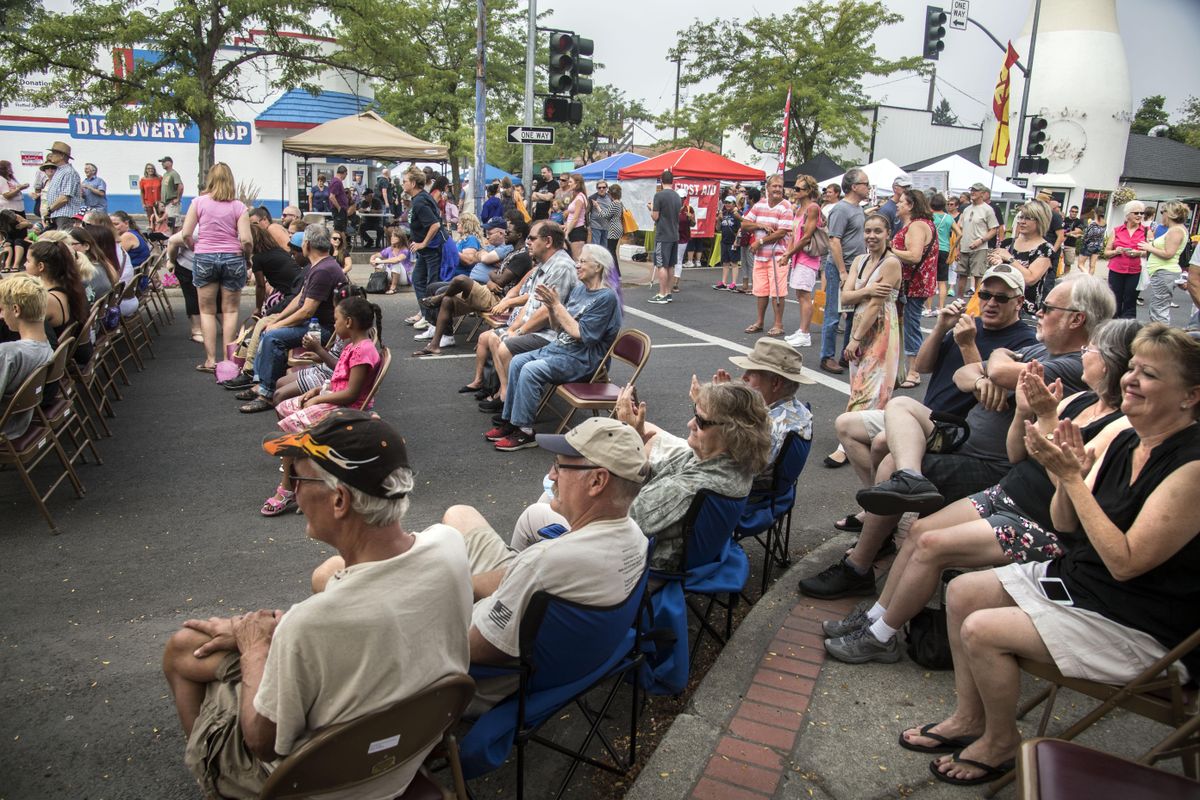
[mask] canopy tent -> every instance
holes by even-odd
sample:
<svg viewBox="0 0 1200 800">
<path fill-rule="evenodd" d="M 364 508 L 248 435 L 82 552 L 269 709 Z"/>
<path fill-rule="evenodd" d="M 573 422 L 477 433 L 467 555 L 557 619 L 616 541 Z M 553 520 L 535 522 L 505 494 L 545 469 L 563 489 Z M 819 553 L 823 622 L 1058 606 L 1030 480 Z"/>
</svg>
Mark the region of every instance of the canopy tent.
<svg viewBox="0 0 1200 800">
<path fill-rule="evenodd" d="M 884 158 L 861 167 L 867 175 L 875 194 L 891 194 L 891 188 L 893 180 L 906 172 L 889 159 Z M 822 180 L 824 184 L 836 182 L 840 184 L 845 172 Z M 925 169 L 933 169 L 932 166 Z"/>
<path fill-rule="evenodd" d="M 485 164 L 484 175 L 484 181 L 485 185 L 500 181 L 506 177 L 515 185 L 519 185 L 523 182 L 520 177 L 509 173 L 491 164 Z M 471 180 L 471 168 L 467 168 L 463 173 L 463 182 L 465 183 Z"/>
<path fill-rule="evenodd" d="M 1029 194 L 1027 190 L 1006 180 L 998 175 L 994 176 L 991 170 L 973 164 L 961 156 L 955 154 L 924 166 L 922 172 L 944 171 L 948 173 L 949 191 L 956 193 L 966 192 L 972 184 L 977 182 L 989 187 L 994 196 L 1011 194 L 1023 197 Z M 1055 182 L 1055 186 L 1061 185 Z"/>
<path fill-rule="evenodd" d="M 621 168 L 618 172 L 618 180 L 641 179 L 657 179 L 663 170 L 670 169 L 675 177 L 698 179 L 737 181 L 763 181 L 767 177 L 764 171 L 745 165 L 709 151 L 696 148 L 684 148 L 653 157 L 634 165 Z"/>
<path fill-rule="evenodd" d="M 785 184 L 791 186 L 800 174 L 810 175 L 820 183 L 827 183 L 829 178 L 845 173 L 846 169 L 824 153 L 819 153 L 804 163 L 790 168 L 783 173 Z"/>
<path fill-rule="evenodd" d="M 646 157 L 630 152 L 617 153 L 584 166 L 574 171 L 583 177 L 585 181 L 604 180 L 617 180 L 619 170 L 624 167 L 631 166 L 646 161 Z"/>
<path fill-rule="evenodd" d="M 449 155 L 447 147 L 418 139 L 392 125 L 372 110 L 330 121 L 297 135 L 283 140 L 284 152 L 305 156 L 333 155 L 357 159 L 376 159 L 386 161 L 445 161 Z"/>
</svg>

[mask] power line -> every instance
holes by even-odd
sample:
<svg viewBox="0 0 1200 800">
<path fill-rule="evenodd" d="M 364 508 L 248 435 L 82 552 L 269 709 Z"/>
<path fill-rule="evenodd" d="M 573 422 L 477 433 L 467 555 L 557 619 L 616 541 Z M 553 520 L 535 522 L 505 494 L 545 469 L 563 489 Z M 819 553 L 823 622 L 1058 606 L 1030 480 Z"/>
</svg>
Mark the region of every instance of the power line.
<svg viewBox="0 0 1200 800">
<path fill-rule="evenodd" d="M 943 77 L 939 75 L 938 81 L 950 87 L 975 103 L 985 108 L 989 108 L 988 104 L 982 102 L 969 93 L 963 90 L 951 83 Z"/>
<path fill-rule="evenodd" d="M 896 83 L 914 78 L 923 77 L 915 73 L 913 74 L 906 75 L 899 78 L 862 87 L 864 90 L 871 89 Z"/>
</svg>

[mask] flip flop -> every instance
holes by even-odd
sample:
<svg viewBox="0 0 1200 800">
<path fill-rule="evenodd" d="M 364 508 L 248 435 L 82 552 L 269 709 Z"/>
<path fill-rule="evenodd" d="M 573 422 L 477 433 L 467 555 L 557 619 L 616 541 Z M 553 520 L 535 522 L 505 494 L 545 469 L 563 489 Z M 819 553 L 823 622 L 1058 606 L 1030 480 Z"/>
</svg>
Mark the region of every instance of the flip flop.
<svg viewBox="0 0 1200 800">
<path fill-rule="evenodd" d="M 854 514 L 850 514 L 845 517 L 836 521 L 833 526 L 837 530 L 849 532 L 860 532 L 863 527 L 863 522 L 857 518 Z M 922 735 L 928 735 L 923 732 Z"/>
<path fill-rule="evenodd" d="M 743 331 L 748 334 L 758 333 L 763 331 L 763 326 L 756 324 L 752 324 Z"/>
<path fill-rule="evenodd" d="M 210 374 L 215 373 L 215 365 L 211 366 L 203 364 L 199 364 L 195 366 L 195 370 L 199 372 L 210 373 Z"/>
<path fill-rule="evenodd" d="M 901 747 L 911 751 L 930 754 L 957 753 L 975 741 L 979 737 L 963 737 L 949 738 L 930 732 L 938 723 L 934 722 L 920 728 L 919 735 L 923 737 L 935 740 L 939 743 L 933 746 L 913 744 L 905 739 L 902 731 L 898 737 L 898 741 Z"/>
<path fill-rule="evenodd" d="M 767 331 L 766 334 L 768 336 L 780 336 L 784 335 L 785 331 L 783 328 L 774 327 Z"/>
<path fill-rule="evenodd" d="M 190 338 L 195 343 L 203 344 L 204 340 L 202 334 L 192 334 Z"/>
<path fill-rule="evenodd" d="M 910 389 L 915 388 L 921 385 L 921 379 L 918 377 L 915 381 L 910 379 L 906 379 L 900 383 L 898 388 L 905 389 Z"/>
<path fill-rule="evenodd" d="M 481 387 L 473 387 L 468 384 L 461 387 L 457 392 L 461 394 L 472 393 L 479 391 Z"/>
<path fill-rule="evenodd" d="M 427 349 L 423 349 L 412 353 L 412 356 L 417 358 L 429 356 L 436 356 L 442 354 L 437 351 L 432 351 Z"/>
<path fill-rule="evenodd" d="M 1011 759 L 994 766 L 977 761 L 960 757 L 961 749 L 952 753 L 952 762 L 962 764 L 983 770 L 983 774 L 975 777 L 966 779 L 952 777 L 942 772 L 936 759 L 930 762 L 929 768 L 934 777 L 942 782 L 957 786 L 974 786 L 992 782 L 1006 775 L 1015 768 L 1015 760 Z"/>
</svg>

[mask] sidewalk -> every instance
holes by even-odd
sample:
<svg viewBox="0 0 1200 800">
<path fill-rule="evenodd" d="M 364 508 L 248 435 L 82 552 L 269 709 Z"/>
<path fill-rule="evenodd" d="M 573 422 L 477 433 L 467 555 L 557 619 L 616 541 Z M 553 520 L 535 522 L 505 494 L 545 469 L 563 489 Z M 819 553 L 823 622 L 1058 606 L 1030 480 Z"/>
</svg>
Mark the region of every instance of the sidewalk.
<svg viewBox="0 0 1200 800">
<path fill-rule="evenodd" d="M 897 664 L 846 665 L 825 656 L 820 621 L 843 616 L 858 599 L 823 601 L 799 596 L 795 582 L 839 556 L 853 539 L 843 534 L 812 551 L 777 581 L 741 625 L 637 778 L 626 800 L 663 800 L 679 798 L 706 800 L 914 797 L 933 800 L 982 796 L 985 787 L 959 788 L 933 780 L 928 771 L 929 756 L 904 750 L 896 744 L 901 729 L 942 719 L 953 706 L 952 672 L 930 672 L 904 658 Z M 1134 758 L 1167 733 L 1165 728 L 1117 711 L 1078 741 Z M 1079 695 L 1061 692 L 1050 734 L 1080 717 Z M 1031 736 L 1041 715 L 1039 707 L 1022 724 L 1023 733 Z M 1025 693 L 1034 693 L 1036 683 L 1026 676 Z M 999 796 L 1014 797 L 1011 787 Z M 1164 765 L 1175 770 L 1179 761 Z"/>
</svg>

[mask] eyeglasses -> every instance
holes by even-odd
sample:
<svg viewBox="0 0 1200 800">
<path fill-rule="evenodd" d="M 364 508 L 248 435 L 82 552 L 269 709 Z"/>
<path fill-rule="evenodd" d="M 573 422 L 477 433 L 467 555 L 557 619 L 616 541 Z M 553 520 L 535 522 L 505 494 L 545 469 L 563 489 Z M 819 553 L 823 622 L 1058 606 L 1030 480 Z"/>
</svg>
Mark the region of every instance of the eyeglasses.
<svg viewBox="0 0 1200 800">
<path fill-rule="evenodd" d="M 284 475 L 284 481 L 292 483 L 307 482 L 325 483 L 322 478 L 300 476 L 295 473 L 294 463 L 290 463 L 283 467 Z"/>
<path fill-rule="evenodd" d="M 549 473 L 552 475 L 560 471 L 586 471 L 603 468 L 595 465 L 587 464 L 563 464 L 556 458 L 552 463 Z"/>
<path fill-rule="evenodd" d="M 981 302 L 994 301 L 999 304 L 1005 304 L 1015 299 L 1022 297 L 1022 295 L 1009 295 L 990 292 L 985 290 L 981 290 L 976 293 Z"/>
<path fill-rule="evenodd" d="M 693 416 L 699 429 L 704 430 L 719 423 L 718 421 L 702 417 L 699 413 L 696 406 L 693 406 Z"/>
<path fill-rule="evenodd" d="M 547 236 L 535 236 L 531 234 L 526 237 L 526 242 L 533 242 L 539 239 L 544 238 L 550 238 Z"/>
<path fill-rule="evenodd" d="M 1100 354 L 1101 352 L 1099 349 L 1089 344 L 1090 345 L 1085 345 L 1080 348 L 1081 354 L 1093 353 L 1094 354 Z"/>
<path fill-rule="evenodd" d="M 601 185 L 596 187 L 598 192 L 599 191 L 603 191 L 608 189 L 607 185 Z"/>
<path fill-rule="evenodd" d="M 1144 216 L 1145 212 L 1143 211 L 1133 211 L 1128 213 L 1131 215 L 1142 216 Z"/>
<path fill-rule="evenodd" d="M 1043 302 L 1038 305 L 1038 310 L 1044 314 L 1047 314 L 1052 311 L 1056 310 L 1066 312 L 1078 312 L 1081 310 L 1067 307 L 1056 306 Z"/>
<path fill-rule="evenodd" d="M 852 184 L 853 186 L 864 185 L 869 185 L 871 184 L 867 181 L 860 181 Z"/>
</svg>

